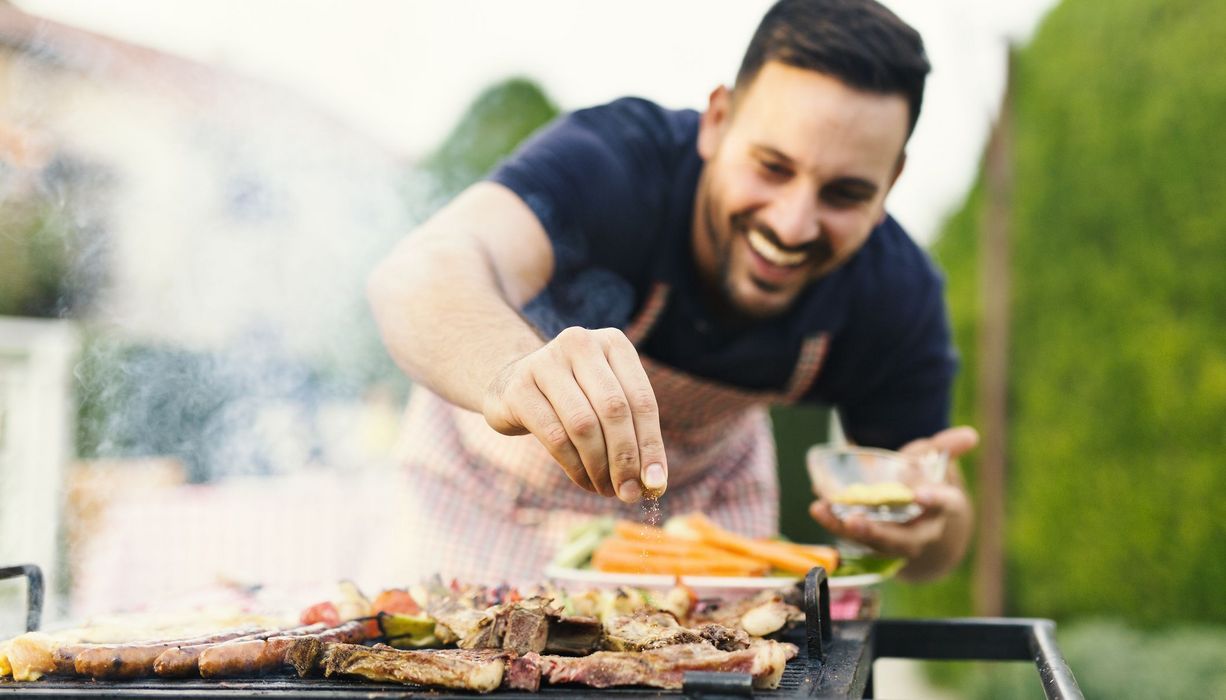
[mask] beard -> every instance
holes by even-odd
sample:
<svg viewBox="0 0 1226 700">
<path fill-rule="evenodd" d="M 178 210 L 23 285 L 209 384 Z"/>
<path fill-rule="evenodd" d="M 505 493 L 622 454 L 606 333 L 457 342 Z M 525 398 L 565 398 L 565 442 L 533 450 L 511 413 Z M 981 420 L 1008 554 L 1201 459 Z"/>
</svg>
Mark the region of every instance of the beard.
<svg viewBox="0 0 1226 700">
<path fill-rule="evenodd" d="M 743 211 L 730 215 L 725 229 L 721 231 L 716 224 L 717 217 L 715 203 L 708 188 L 704 210 L 706 235 L 716 258 L 717 274 L 715 289 L 709 289 L 717 310 L 726 319 L 734 323 L 743 324 L 768 319 L 782 314 L 790 307 L 792 299 L 777 307 L 763 308 L 746 304 L 741 301 L 737 292 L 732 265 L 732 251 L 734 242 L 739 238 L 747 238 L 750 231 L 756 230 L 774 245 L 790 252 L 803 252 L 807 257 L 801 264 L 815 270 L 825 266 L 834 258 L 835 253 L 828 236 L 820 235 L 811 242 L 799 247 L 789 247 L 782 245 L 779 236 L 771 227 L 756 219 L 752 211 Z M 751 276 L 748 280 L 760 290 L 773 294 L 784 292 L 786 288 Z"/>
</svg>

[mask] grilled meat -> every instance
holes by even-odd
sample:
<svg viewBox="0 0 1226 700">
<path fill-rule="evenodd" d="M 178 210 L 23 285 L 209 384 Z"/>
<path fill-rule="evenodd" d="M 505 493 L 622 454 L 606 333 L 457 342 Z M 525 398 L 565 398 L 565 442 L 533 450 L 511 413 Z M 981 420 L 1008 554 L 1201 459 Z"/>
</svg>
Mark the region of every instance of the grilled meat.
<svg viewBox="0 0 1226 700">
<path fill-rule="evenodd" d="M 199 675 L 199 657 L 203 652 L 214 644 L 205 643 L 170 648 L 155 658 L 152 671 L 159 677 L 187 677 Z M 301 634 L 312 634 L 327 629 L 325 624 L 316 624 L 291 629 L 263 631 L 229 640 L 235 642 L 267 639 L 276 636 L 285 636 Z"/>
<path fill-rule="evenodd" d="M 792 625 L 805 621 L 803 612 L 779 593 L 767 591 L 751 598 L 713 604 L 708 601 L 706 605 L 700 606 L 689 619 L 689 624 L 696 627 L 706 624 L 713 623 L 736 629 L 743 629 L 751 636 L 760 637 L 776 633 Z"/>
<path fill-rule="evenodd" d="M 454 642 L 460 649 L 506 649 L 522 655 L 531 652 L 545 652 L 575 654 L 588 653 L 598 648 L 602 633 L 601 625 L 597 619 L 563 616 L 547 597 L 534 597 L 518 601 L 505 603 L 481 610 L 471 608 L 461 599 L 435 599 L 427 609 L 436 622 L 436 636 L 444 643 Z"/>
<path fill-rule="evenodd" d="M 319 665 L 324 649 L 324 643 L 316 638 L 308 636 L 294 640 L 287 649 L 285 655 L 286 661 L 293 666 L 298 676 L 304 678 L 315 674 L 319 669 Z"/>
<path fill-rule="evenodd" d="M 433 599 L 426 609 L 428 614 L 436 621 L 435 634 L 443 644 L 458 643 L 462 640 L 476 640 L 484 628 L 493 622 L 492 615 L 487 609 L 478 609 L 456 599 L 446 598 Z"/>
<path fill-rule="evenodd" d="M 34 681 L 46 674 L 54 672 L 56 668 L 54 653 L 57 642 L 50 636 L 37 632 L 28 632 L 8 640 L 5 644 L 3 650 L 8 673 L 17 681 Z"/>
<path fill-rule="evenodd" d="M 550 628 L 551 613 L 545 605 L 534 605 L 514 604 L 506 614 L 506 625 L 501 647 L 518 655 L 522 655 L 532 652 L 542 652 L 546 649 Z M 552 619 L 559 619 L 555 613 Z"/>
<path fill-rule="evenodd" d="M 542 657 L 542 676 L 552 684 L 573 683 L 599 688 L 639 685 L 668 689 L 680 689 L 686 671 L 709 671 L 750 673 L 756 688 L 777 688 L 787 661 L 799 653 L 795 645 L 768 640 L 755 640 L 749 648 L 735 651 L 721 651 L 705 643 L 675 645 L 639 652 L 597 652 L 588 656 L 574 658 L 554 656 Z"/>
<path fill-rule="evenodd" d="M 426 686 L 489 692 L 496 689 L 502 684 L 507 665 L 507 652 L 499 650 L 446 650 L 428 651 L 398 650 L 382 646 L 374 648 L 350 644 L 330 643 L 325 645 L 319 663 L 325 676 L 344 675 L 357 676 L 374 681 L 385 681 Z"/>
<path fill-rule="evenodd" d="M 540 686 L 542 657 L 535 652 L 530 652 L 521 656 L 514 657 L 509 660 L 505 669 L 502 687 L 510 689 L 531 692 L 537 692 Z"/>
<path fill-rule="evenodd" d="M 201 676 L 207 678 L 263 675 L 281 668 L 287 661 L 286 654 L 297 641 L 311 636 L 322 642 L 360 642 L 379 636 L 377 625 L 371 620 L 355 620 L 336 627 L 308 635 L 277 636 L 262 640 L 236 641 L 212 646 L 202 651 L 199 657 L 198 664 Z"/>
<path fill-rule="evenodd" d="M 700 636 L 718 649 L 725 651 L 734 651 L 749 648 L 752 642 L 750 635 L 743 630 L 730 628 L 716 623 L 708 623 L 697 630 Z"/>
<path fill-rule="evenodd" d="M 563 616 L 558 619 L 550 621 L 545 651 L 550 654 L 583 655 L 599 649 L 604 632 L 603 628 L 599 620 L 593 617 Z"/>
<path fill-rule="evenodd" d="M 682 627 L 670 612 L 641 610 L 630 614 L 613 617 L 606 620 L 603 648 L 613 651 L 641 651 L 679 644 L 701 643 L 704 639 L 695 631 Z"/>
<path fill-rule="evenodd" d="M 162 642 L 133 643 L 112 645 L 92 645 L 75 653 L 73 666 L 77 675 L 109 680 L 131 679 L 154 675 L 154 665 L 157 658 L 168 650 L 176 647 L 223 642 L 259 632 L 253 627 L 186 639 Z M 57 654 L 57 669 L 62 665 Z"/>
</svg>

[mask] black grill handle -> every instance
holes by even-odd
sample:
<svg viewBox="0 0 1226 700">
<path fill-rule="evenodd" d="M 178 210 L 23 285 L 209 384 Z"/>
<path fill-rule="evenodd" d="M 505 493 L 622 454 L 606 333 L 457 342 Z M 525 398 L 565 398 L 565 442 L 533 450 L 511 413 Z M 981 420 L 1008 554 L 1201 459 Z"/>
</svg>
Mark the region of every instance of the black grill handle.
<svg viewBox="0 0 1226 700">
<path fill-rule="evenodd" d="M 723 698 L 753 697 L 753 676 L 748 673 L 693 671 L 686 671 L 683 677 L 683 694 L 688 697 L 712 700 Z"/>
<path fill-rule="evenodd" d="M 35 564 L 24 564 L 15 566 L 0 568 L 0 580 L 23 576 L 27 578 L 27 616 L 26 627 L 27 631 L 35 631 L 39 628 L 44 596 L 44 584 L 41 569 Z"/>
<path fill-rule="evenodd" d="M 806 644 L 809 658 L 824 662 L 826 649 L 832 641 L 833 635 L 830 611 L 830 597 L 827 573 L 823 567 L 814 567 L 808 573 L 805 579 L 803 603 L 806 620 Z"/>
</svg>

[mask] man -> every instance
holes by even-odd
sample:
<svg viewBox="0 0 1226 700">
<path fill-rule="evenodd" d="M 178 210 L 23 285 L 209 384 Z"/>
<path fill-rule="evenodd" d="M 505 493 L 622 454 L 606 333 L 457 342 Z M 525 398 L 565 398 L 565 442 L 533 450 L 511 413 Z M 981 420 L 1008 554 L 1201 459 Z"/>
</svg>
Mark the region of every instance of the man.
<svg viewBox="0 0 1226 700">
<path fill-rule="evenodd" d="M 406 458 L 414 495 L 401 532 L 418 570 L 477 579 L 536 580 L 568 527 L 599 512 L 635 517 L 635 502 L 668 489 L 669 512 L 701 511 L 743 533 L 764 537 L 777 529 L 776 465 L 766 406 L 805 400 L 838 406 L 848 437 L 862 444 L 919 451 L 936 447 L 958 457 L 978 440 L 971 428 L 946 430 L 954 363 L 939 274 L 883 206 L 905 162 L 904 146 L 918 118 L 928 66 L 919 34 L 873 0 L 782 0 L 768 12 L 751 43 L 733 88 L 716 87 L 705 112 L 673 111 L 631 98 L 568 115 L 540 132 L 482 182 L 469 188 L 396 248 L 371 276 L 369 295 L 386 344 L 397 362 L 419 383 L 409 404 Z M 955 468 L 948 483 L 918 494 L 925 515 L 906 525 L 835 519 L 825 501 L 814 503 L 811 515 L 834 533 L 910 560 L 903 573 L 916 579 L 940 575 L 959 561 L 969 538 L 972 514 Z"/>
</svg>

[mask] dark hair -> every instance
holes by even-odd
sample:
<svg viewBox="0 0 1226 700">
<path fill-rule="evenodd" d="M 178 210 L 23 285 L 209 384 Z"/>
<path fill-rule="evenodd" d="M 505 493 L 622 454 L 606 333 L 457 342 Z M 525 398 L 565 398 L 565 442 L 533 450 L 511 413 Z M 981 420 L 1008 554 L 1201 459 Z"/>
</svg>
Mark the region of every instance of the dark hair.
<svg viewBox="0 0 1226 700">
<path fill-rule="evenodd" d="M 838 78 L 851 87 L 884 94 L 901 94 L 908 102 L 910 119 L 909 132 L 914 130 L 920 113 L 926 76 L 930 70 L 920 34 L 875 0 L 780 0 L 769 9 L 752 38 L 736 78 L 736 88 L 745 88 L 768 61 L 778 61 L 791 66 L 813 70 Z"/>
</svg>

